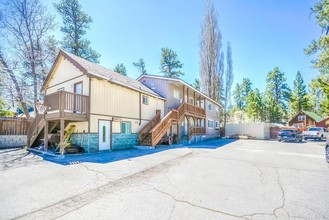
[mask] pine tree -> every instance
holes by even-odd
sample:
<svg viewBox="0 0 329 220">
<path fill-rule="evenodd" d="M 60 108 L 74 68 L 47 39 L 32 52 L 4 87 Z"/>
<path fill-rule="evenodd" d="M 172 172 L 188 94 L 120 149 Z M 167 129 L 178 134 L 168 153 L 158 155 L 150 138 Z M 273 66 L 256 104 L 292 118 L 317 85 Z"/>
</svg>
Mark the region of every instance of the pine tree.
<svg viewBox="0 0 329 220">
<path fill-rule="evenodd" d="M 122 62 L 121 64 L 117 64 L 114 68 L 113 71 L 125 76 L 127 76 L 126 69 L 126 68 Z"/>
<path fill-rule="evenodd" d="M 314 14 L 317 21 L 319 25 L 322 30 L 322 33 L 320 37 L 317 41 L 313 40 L 310 45 L 305 51 L 306 54 L 317 54 L 317 59 L 313 60 L 314 67 L 319 69 L 322 73 L 329 74 L 329 4 L 328 0 L 321 0 L 316 2 L 313 8 L 311 8 L 311 13 Z"/>
<path fill-rule="evenodd" d="M 173 78 L 178 78 L 182 75 L 184 75 L 184 74 L 180 69 L 183 67 L 183 63 L 180 62 L 178 58 L 177 53 L 171 49 L 167 48 L 162 48 L 161 51 L 161 55 L 162 57 L 160 61 L 160 69 L 162 73 L 164 73 L 165 76 Z"/>
<path fill-rule="evenodd" d="M 246 98 L 246 104 L 245 111 L 248 117 L 254 121 L 264 121 L 265 119 L 265 104 L 262 97 L 263 97 L 261 93 L 260 93 L 258 89 L 255 89 L 255 91 L 250 91 Z"/>
<path fill-rule="evenodd" d="M 141 57 L 137 62 L 133 62 L 134 68 L 135 66 L 142 75 L 146 75 L 147 73 L 146 69 L 145 68 L 145 63 L 143 59 Z"/>
<path fill-rule="evenodd" d="M 280 71 L 278 67 L 275 67 L 274 70 L 269 72 L 266 79 L 266 94 L 267 103 L 270 104 L 270 108 L 267 110 L 271 111 L 271 109 L 277 111 L 278 108 L 278 112 L 275 112 L 275 117 L 268 117 L 270 118 L 270 122 L 281 122 L 286 119 L 287 119 L 287 103 L 289 102 L 290 98 L 291 91 L 286 82 L 286 78 L 284 77 L 284 73 Z M 275 110 L 272 105 L 276 105 Z M 278 113 L 279 111 L 280 115 L 278 117 Z M 270 102 L 274 102 L 273 104 Z M 272 114 L 271 112 L 270 115 Z"/>
<path fill-rule="evenodd" d="M 242 110 L 243 106 L 242 89 L 239 83 L 236 83 L 235 89 L 234 89 L 233 93 L 233 97 L 238 110 Z"/>
<path fill-rule="evenodd" d="M 306 90 L 306 86 L 300 72 L 298 71 L 296 75 L 296 77 L 293 84 L 294 84 L 293 90 L 291 94 L 290 105 L 290 116 L 292 116 L 303 110 L 311 110 L 310 104 L 308 100 Z"/>
<path fill-rule="evenodd" d="M 64 35 L 63 40 L 61 43 L 63 48 L 74 54 L 90 61 L 98 63 L 99 61 L 100 54 L 98 53 L 90 47 L 90 41 L 86 39 L 83 39 L 83 37 L 86 33 L 86 30 L 90 28 L 90 23 L 92 23 L 92 18 L 82 10 L 82 8 L 78 0 L 62 0 L 58 3 L 53 3 L 58 12 L 62 16 L 63 22 L 63 26 L 60 28 Z"/>
</svg>

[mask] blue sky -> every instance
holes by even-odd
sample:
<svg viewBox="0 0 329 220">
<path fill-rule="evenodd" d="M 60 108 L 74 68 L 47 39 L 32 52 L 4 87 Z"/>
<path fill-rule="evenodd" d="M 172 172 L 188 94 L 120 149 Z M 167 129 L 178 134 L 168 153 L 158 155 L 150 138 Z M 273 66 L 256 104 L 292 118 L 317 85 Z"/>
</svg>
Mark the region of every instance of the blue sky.
<svg viewBox="0 0 329 220">
<path fill-rule="evenodd" d="M 176 51 L 180 60 L 184 63 L 183 70 L 186 74 L 181 78 L 188 82 L 193 82 L 195 78 L 199 77 L 199 40 L 200 28 L 205 11 L 206 0 L 141 0 L 137 1 L 129 0 L 114 1 L 110 0 L 97 0 L 93 1 L 84 0 L 80 1 L 84 11 L 94 19 L 86 36 L 91 42 L 91 47 L 101 54 L 100 64 L 111 69 L 118 63 L 123 63 L 127 69 L 128 76 L 136 78 L 140 75 L 132 64 L 140 58 L 144 59 L 149 74 L 160 74 L 159 65 L 161 57 L 161 47 L 168 47 Z M 266 74 L 277 66 L 285 73 L 288 83 L 291 87 L 297 71 L 301 71 L 306 83 L 318 75 L 318 70 L 311 68 L 312 57 L 305 55 L 303 51 L 313 39 L 317 39 L 321 32 L 314 18 L 310 14 L 310 9 L 314 4 L 316 0 L 269 0 L 265 1 L 259 0 L 213 0 L 218 12 L 219 27 L 222 33 L 223 49 L 225 54 L 227 41 L 231 42 L 232 47 L 234 80 L 233 89 L 237 82 L 241 82 L 243 77 L 249 77 L 253 84 L 253 88 L 265 89 Z M 52 6 L 53 0 L 46 0 L 50 12 L 55 13 L 58 24 L 57 39 L 63 38 L 58 28 L 61 24 L 61 18 Z"/>
</svg>

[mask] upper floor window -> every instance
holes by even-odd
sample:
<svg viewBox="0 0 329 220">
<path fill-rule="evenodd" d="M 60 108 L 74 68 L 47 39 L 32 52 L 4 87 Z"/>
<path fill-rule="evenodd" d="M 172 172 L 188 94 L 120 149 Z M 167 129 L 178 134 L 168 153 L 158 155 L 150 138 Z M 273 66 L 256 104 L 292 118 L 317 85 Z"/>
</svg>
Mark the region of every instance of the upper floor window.
<svg viewBox="0 0 329 220">
<path fill-rule="evenodd" d="M 208 104 L 208 110 L 211 111 L 212 111 L 212 104 Z"/>
<path fill-rule="evenodd" d="M 143 104 L 148 105 L 149 103 L 149 98 L 147 96 L 143 96 Z"/>
<path fill-rule="evenodd" d="M 121 133 L 124 134 L 131 134 L 131 122 L 121 122 Z"/>
<path fill-rule="evenodd" d="M 214 124 L 213 120 L 208 120 L 208 128 L 214 128 Z"/>
<path fill-rule="evenodd" d="M 219 121 L 215 121 L 215 128 L 218 129 L 219 129 L 220 125 L 219 126 Z"/>
<path fill-rule="evenodd" d="M 174 98 L 179 100 L 180 98 L 180 92 L 177 90 L 173 90 L 173 96 Z"/>
<path fill-rule="evenodd" d="M 306 115 L 298 115 L 298 121 L 304 121 L 306 119 Z"/>
</svg>

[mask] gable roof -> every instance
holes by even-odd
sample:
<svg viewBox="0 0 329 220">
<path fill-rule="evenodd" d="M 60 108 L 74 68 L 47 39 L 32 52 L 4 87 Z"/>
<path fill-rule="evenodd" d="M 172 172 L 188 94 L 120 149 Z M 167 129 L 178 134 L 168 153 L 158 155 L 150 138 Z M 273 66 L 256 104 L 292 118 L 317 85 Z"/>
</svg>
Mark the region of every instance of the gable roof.
<svg viewBox="0 0 329 220">
<path fill-rule="evenodd" d="M 221 107 L 221 104 L 212 99 L 202 92 L 196 89 L 189 84 L 183 80 L 179 78 L 174 78 L 163 76 L 155 75 L 151 75 L 147 74 L 147 75 L 144 74 L 137 78 L 137 80 L 141 81 L 140 80 L 145 77 L 152 78 L 161 79 L 171 81 L 179 82 L 186 86 L 190 89 L 201 95 L 205 97 L 209 100 L 215 103 L 219 106 Z"/>
<path fill-rule="evenodd" d="M 95 77 L 107 80 L 108 81 L 143 93 L 163 99 L 164 98 L 140 82 L 136 80 L 131 78 L 115 72 L 104 67 L 98 64 L 91 62 L 80 57 L 70 53 L 61 49 L 57 56 L 52 68 L 49 73 L 45 81 L 44 85 L 44 89 L 50 79 L 53 70 L 57 62 L 60 58 L 62 56 L 70 62 L 79 69 L 83 73 L 90 77 Z"/>
<path fill-rule="evenodd" d="M 317 122 L 321 121 L 324 119 L 322 117 L 313 112 L 307 111 L 301 111 L 303 112 L 313 119 Z"/>
</svg>

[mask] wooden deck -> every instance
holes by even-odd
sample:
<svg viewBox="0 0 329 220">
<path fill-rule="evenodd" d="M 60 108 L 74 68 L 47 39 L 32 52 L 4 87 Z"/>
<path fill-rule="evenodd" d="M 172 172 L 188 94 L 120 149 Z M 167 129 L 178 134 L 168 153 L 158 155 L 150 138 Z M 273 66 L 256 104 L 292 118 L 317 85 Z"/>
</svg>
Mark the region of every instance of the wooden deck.
<svg viewBox="0 0 329 220">
<path fill-rule="evenodd" d="M 45 120 L 57 120 L 61 119 L 73 121 L 87 121 L 89 116 L 89 104 L 90 100 L 88 96 L 68 92 L 62 91 L 54 93 L 45 96 L 44 101 L 44 105 L 48 107 L 48 108 L 45 114 Z"/>
</svg>

